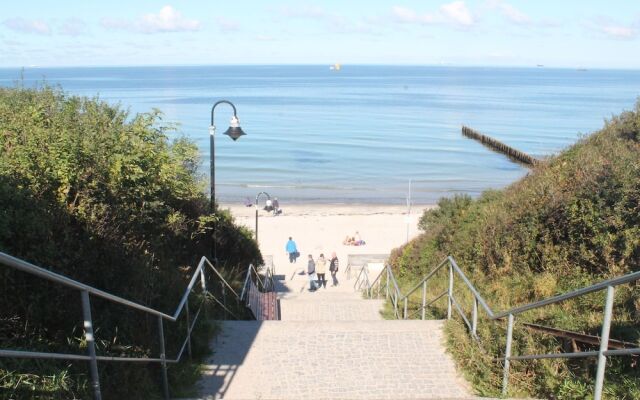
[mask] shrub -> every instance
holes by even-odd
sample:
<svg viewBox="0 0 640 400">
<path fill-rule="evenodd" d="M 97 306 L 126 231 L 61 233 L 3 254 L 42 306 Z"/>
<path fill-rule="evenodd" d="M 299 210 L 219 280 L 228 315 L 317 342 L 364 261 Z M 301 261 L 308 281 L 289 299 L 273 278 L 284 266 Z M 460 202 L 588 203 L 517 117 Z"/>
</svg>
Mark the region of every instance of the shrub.
<svg viewBox="0 0 640 400">
<path fill-rule="evenodd" d="M 249 232 L 236 226 L 228 213 L 209 214 L 203 183 L 198 173 L 199 158 L 196 145 L 183 137 L 170 142 L 167 134 L 176 127 L 162 124 L 162 115 L 157 111 L 134 115 L 99 100 L 67 95 L 58 88 L 45 87 L 38 89 L 13 88 L 0 90 L 0 250 L 106 291 L 169 313 L 173 312 L 200 257 L 211 254 L 213 226 L 216 230 L 218 264 L 232 270 L 260 262 L 260 253 Z M 3 267 L 0 271 L 0 347 L 7 348 L 82 353 L 84 344 L 78 292 Z M 101 353 L 132 356 L 157 355 L 157 319 L 92 297 L 96 342 Z M 46 386 L 48 395 L 55 398 L 88 397 L 85 363 L 62 364 L 2 360 L 0 364 L 0 387 L 13 387 L 15 392 L 32 390 L 24 385 L 13 386 L 20 372 L 32 374 L 35 388 Z M 101 369 L 104 398 L 145 398 L 158 396 L 157 366 L 135 366 L 125 363 L 113 368 L 103 363 Z M 175 329 L 166 329 L 167 340 L 171 343 L 177 339 Z"/>
</svg>

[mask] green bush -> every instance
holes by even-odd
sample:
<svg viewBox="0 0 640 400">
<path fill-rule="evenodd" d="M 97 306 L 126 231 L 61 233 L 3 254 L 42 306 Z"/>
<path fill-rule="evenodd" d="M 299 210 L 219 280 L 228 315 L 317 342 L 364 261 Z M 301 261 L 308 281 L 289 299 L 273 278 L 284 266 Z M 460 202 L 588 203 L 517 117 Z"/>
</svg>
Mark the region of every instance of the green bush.
<svg viewBox="0 0 640 400">
<path fill-rule="evenodd" d="M 38 89 L 12 88 L 0 90 L 0 250 L 114 294 L 172 314 L 200 257 L 212 253 L 212 230 L 216 228 L 218 264 L 233 272 L 262 260 L 259 251 L 248 230 L 235 226 L 228 212 L 209 214 L 204 182 L 198 174 L 199 157 L 196 145 L 182 137 L 170 142 L 166 133 L 176 128 L 162 123 L 162 116 L 158 111 L 134 115 L 99 100 L 67 95 L 58 88 L 45 87 Z M 7 348 L 77 353 L 84 351 L 79 293 L 8 268 L 0 268 L 0 347 Z M 90 398 L 86 364 L 0 359 L 0 395 L 36 390 L 55 398 Z M 157 319 L 92 297 L 96 341 L 100 354 L 157 357 Z M 101 370 L 104 398 L 152 398 L 159 396 L 157 365 L 139 366 L 122 363 L 116 369 L 101 362 Z M 184 328 L 183 320 L 178 324 L 165 324 L 170 356 Z M 200 355 L 207 347 L 201 346 Z"/>
<path fill-rule="evenodd" d="M 536 167 L 524 178 L 504 190 L 486 192 L 478 199 L 462 196 L 440 200 L 438 208 L 426 211 L 420 220 L 421 236 L 393 253 L 392 264 L 408 287 L 448 255 L 452 255 L 496 312 L 576 289 L 605 279 L 640 270 L 640 101 L 634 111 L 626 112 L 606 123 L 604 128 Z M 512 363 L 510 393 L 536 397 L 583 398 L 592 394 L 595 359 L 577 361 L 551 360 Z M 514 338 L 514 354 L 526 354 L 559 351 L 561 344 L 556 339 L 527 330 L 518 323 L 531 322 L 598 335 L 602 320 L 603 292 L 518 316 Z M 499 395 L 501 366 L 491 360 L 504 352 L 505 323 L 494 323 L 481 318 L 479 333 L 482 345 L 490 356 L 469 362 L 470 357 L 477 358 L 476 343 L 467 339 L 465 329 L 449 328 L 450 341 L 464 345 L 451 347 L 452 353 L 469 375 L 479 394 Z M 612 337 L 640 344 L 640 286 L 636 283 L 617 288 L 616 293 Z M 627 383 L 639 381 L 640 373 L 634 360 L 627 358 L 611 360 L 605 393 L 608 398 L 640 398 L 638 386 Z M 458 281 L 453 291 L 467 311 L 471 310 L 471 297 Z M 435 294 L 446 288 L 447 274 L 440 274 L 431 291 Z M 442 300 L 430 313 L 442 317 L 447 302 Z M 418 307 L 419 299 L 412 306 Z"/>
</svg>

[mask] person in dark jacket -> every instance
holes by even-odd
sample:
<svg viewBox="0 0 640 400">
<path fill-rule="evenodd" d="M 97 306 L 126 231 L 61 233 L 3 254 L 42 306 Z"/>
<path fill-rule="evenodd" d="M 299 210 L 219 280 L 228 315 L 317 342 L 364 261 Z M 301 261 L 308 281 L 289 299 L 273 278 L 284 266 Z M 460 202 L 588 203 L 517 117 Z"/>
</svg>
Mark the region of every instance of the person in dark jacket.
<svg viewBox="0 0 640 400">
<path fill-rule="evenodd" d="M 326 273 L 326 260 L 323 254 L 320 254 L 320 255 L 316 262 L 316 270 L 318 278 L 318 287 L 324 287 L 326 290 L 326 284 L 327 282 L 325 277 Z"/>
<path fill-rule="evenodd" d="M 310 254 L 309 253 L 308 260 L 308 266 L 307 271 L 309 278 L 310 287 L 309 291 L 315 291 L 317 288 L 317 276 L 315 268 L 315 262 L 312 255 Z"/>
<path fill-rule="evenodd" d="M 329 270 L 330 270 L 333 282 L 332 286 L 337 286 L 338 284 L 337 273 L 339 269 L 339 261 L 335 252 L 333 252 L 331 256 Z"/>
</svg>

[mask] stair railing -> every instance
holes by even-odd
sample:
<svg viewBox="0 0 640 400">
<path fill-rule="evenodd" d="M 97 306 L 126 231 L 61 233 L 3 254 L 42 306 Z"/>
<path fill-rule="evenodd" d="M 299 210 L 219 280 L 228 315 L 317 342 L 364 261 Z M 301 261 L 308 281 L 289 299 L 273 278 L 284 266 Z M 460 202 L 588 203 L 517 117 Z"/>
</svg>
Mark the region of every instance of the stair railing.
<svg viewBox="0 0 640 400">
<path fill-rule="evenodd" d="M 98 362 L 125 362 L 160 363 L 162 368 L 162 386 L 164 398 L 169 399 L 167 364 L 175 364 L 180 362 L 185 350 L 191 358 L 191 338 L 193 330 L 202 310 L 205 298 L 201 301 L 195 314 L 191 315 L 188 302 L 189 296 L 194 290 L 199 279 L 201 292 L 206 299 L 211 299 L 223 308 L 226 313 L 237 319 L 239 318 L 226 306 L 226 291 L 229 290 L 239 302 L 240 298 L 236 292 L 207 258 L 203 256 L 200 261 L 174 313 L 171 315 L 103 291 L 4 253 L 0 251 L 0 264 L 16 269 L 59 284 L 80 291 L 84 323 L 85 337 L 87 344 L 87 355 L 75 354 L 40 352 L 4 349 L 0 349 L 0 357 L 9 358 L 21 358 L 79 360 L 88 361 L 92 383 L 93 399 L 98 400 L 102 399 L 98 370 Z M 93 323 L 91 312 L 90 296 L 100 297 L 113 303 L 119 304 L 157 317 L 160 352 L 158 358 L 138 357 L 123 357 L 101 356 L 97 355 L 95 347 Z M 167 358 L 165 349 L 164 320 L 175 323 L 184 310 L 187 326 L 186 336 L 175 358 Z M 222 289 L 222 300 L 218 299 L 207 289 L 205 271 L 207 265 L 217 277 Z"/>
<path fill-rule="evenodd" d="M 600 400 L 602 395 L 607 357 L 636 355 L 640 354 L 640 348 L 632 348 L 609 350 L 609 336 L 613 311 L 614 290 L 617 286 L 640 280 L 640 271 L 600 282 L 577 290 L 538 301 L 497 313 L 492 310 L 479 292 L 459 267 L 453 257 L 448 256 L 405 294 L 401 293 L 391 268 L 388 264 L 365 290 L 370 298 L 375 289 L 378 297 L 382 286 L 386 288 L 386 298 L 391 300 L 396 318 L 407 319 L 418 313 L 408 314 L 408 297 L 419 289 L 422 288 L 422 303 L 418 310 L 421 314 L 421 319 L 425 320 L 425 310 L 437 301 L 445 297 L 447 298 L 447 319 L 451 319 L 453 309 L 459 314 L 474 339 L 480 341 L 477 333 L 479 308 L 483 309 L 490 321 L 507 319 L 507 329 L 504 356 L 498 358 L 503 364 L 502 394 L 506 395 L 508 390 L 510 361 L 540 359 L 597 357 L 597 367 L 594 390 L 594 400 Z M 567 353 L 552 353 L 521 355 L 512 356 L 513 331 L 516 316 L 525 312 L 558 303 L 602 290 L 606 290 L 599 350 Z M 448 265 L 448 287 L 444 292 L 437 294 L 432 300 L 427 300 L 427 283 L 441 270 Z M 470 319 L 465 313 L 454 294 L 454 282 L 455 276 L 459 277 L 473 297 L 472 309 Z M 398 310 L 402 302 L 404 308 L 402 314 Z"/>
<path fill-rule="evenodd" d="M 240 300 L 244 300 L 246 306 L 252 313 L 257 320 L 273 319 L 278 317 L 279 313 L 275 282 L 271 268 L 266 268 L 265 273 L 261 275 L 254 266 L 250 263 L 245 279 L 240 297 Z"/>
</svg>

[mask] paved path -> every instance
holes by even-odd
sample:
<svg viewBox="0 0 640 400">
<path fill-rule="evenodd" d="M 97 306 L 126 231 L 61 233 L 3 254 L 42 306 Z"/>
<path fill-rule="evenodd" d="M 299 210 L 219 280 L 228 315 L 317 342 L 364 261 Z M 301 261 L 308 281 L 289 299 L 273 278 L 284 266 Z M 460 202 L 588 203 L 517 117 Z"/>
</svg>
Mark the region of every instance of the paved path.
<svg viewBox="0 0 640 400">
<path fill-rule="evenodd" d="M 353 281 L 341 276 L 342 285 L 311 292 L 307 289 L 308 281 L 306 276 L 293 274 L 280 284 L 281 321 L 225 321 L 220 335 L 212 341 L 211 346 L 215 353 L 206 363 L 200 389 L 202 399 L 465 399 L 472 398 L 467 384 L 458 376 L 451 358 L 444 352 L 441 321 L 384 321 L 379 313 L 383 300 L 367 300 L 353 290 Z"/>
<path fill-rule="evenodd" d="M 338 399 L 463 399 L 472 398 L 457 375 L 452 360 L 442 352 L 442 321 L 288 321 L 226 321 L 222 333 L 212 344 L 218 350 L 207 367 L 201 388 L 205 399 Z"/>
</svg>

